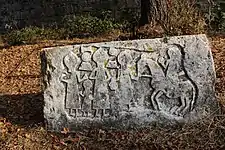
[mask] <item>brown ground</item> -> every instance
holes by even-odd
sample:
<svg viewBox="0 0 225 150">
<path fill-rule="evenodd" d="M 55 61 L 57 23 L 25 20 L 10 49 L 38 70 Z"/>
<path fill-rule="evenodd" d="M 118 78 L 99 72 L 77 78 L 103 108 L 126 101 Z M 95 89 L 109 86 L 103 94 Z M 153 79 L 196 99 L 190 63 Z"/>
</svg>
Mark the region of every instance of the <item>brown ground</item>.
<svg viewBox="0 0 225 150">
<path fill-rule="evenodd" d="M 67 130 L 60 134 L 48 133 L 44 128 L 44 120 L 42 111 L 43 103 L 43 98 L 41 94 L 40 79 L 40 60 L 39 55 L 42 48 L 51 46 L 72 44 L 77 43 L 84 43 L 104 41 L 109 41 L 116 38 L 114 37 L 105 37 L 107 38 L 89 39 L 83 40 L 77 39 L 70 41 L 50 41 L 32 45 L 17 46 L 0 49 L 0 149 L 13 149 L 17 150 L 22 149 L 103 149 L 225 149 L 225 116 L 221 115 L 214 118 L 207 119 L 191 125 L 186 125 L 173 128 L 163 129 L 156 127 L 150 127 L 147 129 L 119 132 L 114 131 L 96 130 L 83 131 L 75 134 L 67 134 Z M 216 89 L 218 98 L 223 110 L 225 103 L 224 97 L 225 91 L 225 38 L 217 36 L 218 37 L 210 37 L 211 44 L 217 76 Z"/>
</svg>

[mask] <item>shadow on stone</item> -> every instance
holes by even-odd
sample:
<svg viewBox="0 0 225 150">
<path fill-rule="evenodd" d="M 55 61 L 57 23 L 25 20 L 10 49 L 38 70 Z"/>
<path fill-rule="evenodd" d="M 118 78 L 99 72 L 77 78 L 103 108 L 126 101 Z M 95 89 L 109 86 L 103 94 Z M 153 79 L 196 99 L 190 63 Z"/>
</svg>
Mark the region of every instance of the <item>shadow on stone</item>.
<svg viewBox="0 0 225 150">
<path fill-rule="evenodd" d="M 34 94 L 14 95 L 0 95 L 0 117 L 3 117 L 12 122 L 16 124 L 21 125 L 31 126 L 35 124 L 42 123 L 44 122 L 43 108 L 44 104 L 44 99 L 42 93 L 34 93 Z"/>
</svg>

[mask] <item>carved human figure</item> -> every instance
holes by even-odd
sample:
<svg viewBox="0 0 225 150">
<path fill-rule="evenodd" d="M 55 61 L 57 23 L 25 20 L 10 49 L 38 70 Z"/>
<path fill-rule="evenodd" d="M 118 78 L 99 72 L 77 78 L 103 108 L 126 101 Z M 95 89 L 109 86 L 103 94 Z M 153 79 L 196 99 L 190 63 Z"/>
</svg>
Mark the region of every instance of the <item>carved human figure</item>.
<svg viewBox="0 0 225 150">
<path fill-rule="evenodd" d="M 118 85 L 117 81 L 118 79 L 117 75 L 118 73 L 119 65 L 117 61 L 117 57 L 119 53 L 119 50 L 115 48 L 110 47 L 108 52 L 110 57 L 109 56 L 109 60 L 106 67 L 110 69 L 109 73 L 110 72 L 111 79 L 110 77 L 109 86 L 110 90 L 114 91 L 118 89 Z"/>
<path fill-rule="evenodd" d="M 111 108 L 110 107 L 109 97 L 108 90 L 108 82 L 110 78 L 110 76 L 109 72 L 105 66 L 105 64 L 108 60 L 108 56 L 107 51 L 100 47 L 101 48 L 97 49 L 93 55 L 93 60 L 96 62 L 97 66 L 91 73 L 90 77 L 89 78 L 94 80 L 94 94 L 93 109 L 97 110 L 96 111 L 96 117 L 100 115 L 103 116 L 106 114 L 106 110 Z"/>
<path fill-rule="evenodd" d="M 135 73 L 136 75 L 136 70 L 135 66 L 132 65 L 132 59 L 133 61 L 130 51 L 122 51 L 118 56 L 118 61 L 120 65 L 120 68 L 118 72 L 119 84 L 118 91 L 120 99 L 120 105 L 122 110 L 127 111 L 129 110 L 131 101 L 132 101 L 133 95 L 133 91 L 132 80 L 131 80 L 134 75 Z"/>
<path fill-rule="evenodd" d="M 118 63 L 117 62 L 117 57 L 119 53 L 119 50 L 115 48 L 109 48 L 109 56 L 110 54 L 109 60 L 106 67 L 110 69 L 118 69 L 119 67 Z"/>
<path fill-rule="evenodd" d="M 165 60 L 165 70 L 164 70 L 167 81 L 170 86 L 167 87 L 167 95 L 171 96 L 169 97 L 174 97 L 180 94 L 181 93 L 181 89 L 179 87 L 181 80 L 180 81 L 180 76 L 185 76 L 184 69 L 183 71 L 182 65 L 182 61 L 181 63 L 182 58 L 182 54 L 181 54 L 179 49 L 175 46 L 171 46 L 167 48 L 167 54 L 169 57 L 169 58 Z M 174 92 L 175 88 L 177 92 L 176 93 Z M 164 65 L 160 63 L 162 66 Z"/>
<path fill-rule="evenodd" d="M 109 86 L 110 90 L 114 91 L 118 89 L 118 83 L 117 70 L 113 69 L 110 71 L 111 73 L 110 72 L 111 76 L 109 83 Z"/>
<path fill-rule="evenodd" d="M 81 63 L 79 67 L 79 70 L 84 71 L 92 71 L 93 70 L 92 66 L 90 62 L 91 62 L 91 53 L 89 52 L 83 52 L 81 58 L 82 62 L 81 60 Z"/>
<path fill-rule="evenodd" d="M 84 90 L 82 94 L 83 99 L 82 106 L 82 110 L 84 114 L 84 116 L 89 117 L 91 116 L 92 112 L 92 100 L 94 99 L 93 96 L 93 84 L 91 80 L 88 79 L 83 82 L 83 86 Z"/>
<path fill-rule="evenodd" d="M 78 58 L 74 53 L 70 52 L 63 58 L 63 63 L 67 70 L 67 72 L 64 72 L 61 77 L 61 81 L 65 83 L 66 83 L 65 96 L 65 108 L 69 115 L 74 116 L 74 117 L 78 116 L 78 110 L 81 109 L 81 103 L 79 94 L 78 83 L 79 82 L 88 77 L 86 76 L 85 75 L 83 79 L 80 79 L 79 72 L 76 71 L 78 62 Z"/>
<path fill-rule="evenodd" d="M 177 97 L 181 96 L 181 106 L 177 109 L 176 110 L 176 114 L 178 114 L 182 112 L 184 113 L 185 112 L 189 109 L 190 110 L 192 110 L 194 106 L 193 106 L 197 97 L 197 87 L 193 81 L 188 75 L 185 71 L 184 62 L 184 51 L 182 55 L 182 47 L 178 47 L 177 45 L 172 45 L 168 47 L 167 51 L 169 58 L 166 62 L 166 71 L 165 69 L 166 78 L 168 82 L 169 85 L 166 92 L 167 92 L 167 96 L 172 97 Z M 176 92 L 173 91 L 176 89 Z"/>
</svg>

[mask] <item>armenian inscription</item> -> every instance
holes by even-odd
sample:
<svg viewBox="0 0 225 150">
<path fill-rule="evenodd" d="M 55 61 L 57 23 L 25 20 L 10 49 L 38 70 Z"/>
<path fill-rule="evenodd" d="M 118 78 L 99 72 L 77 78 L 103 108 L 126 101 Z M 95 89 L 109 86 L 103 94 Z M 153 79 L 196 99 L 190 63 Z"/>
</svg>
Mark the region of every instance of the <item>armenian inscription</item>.
<svg viewBox="0 0 225 150">
<path fill-rule="evenodd" d="M 113 127 L 117 125 L 127 127 L 131 125 L 146 124 L 156 121 L 163 122 L 174 120 L 184 122 L 201 118 L 205 112 L 209 113 L 216 108 L 214 88 L 215 76 L 211 52 L 205 35 L 173 37 L 166 42 L 162 39 L 131 41 L 100 43 L 88 44 L 51 48 L 45 49 L 42 55 L 42 69 L 44 77 L 45 117 L 47 119 L 50 130 L 60 131 L 64 126 L 73 129 L 77 127 L 88 126 L 95 124 L 103 125 L 108 124 Z"/>
</svg>

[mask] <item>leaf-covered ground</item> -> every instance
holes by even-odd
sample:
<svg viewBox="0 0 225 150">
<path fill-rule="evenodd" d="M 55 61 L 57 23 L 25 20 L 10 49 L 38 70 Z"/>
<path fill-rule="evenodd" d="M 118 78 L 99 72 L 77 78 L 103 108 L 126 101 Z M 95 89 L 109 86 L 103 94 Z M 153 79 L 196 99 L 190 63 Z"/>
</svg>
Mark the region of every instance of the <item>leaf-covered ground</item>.
<svg viewBox="0 0 225 150">
<path fill-rule="evenodd" d="M 90 129 L 71 134 L 68 134 L 66 129 L 60 134 L 52 133 L 45 131 L 44 120 L 42 111 L 43 103 L 43 98 L 41 93 L 40 80 L 40 60 L 39 56 L 42 48 L 51 46 L 72 44 L 77 43 L 84 43 L 104 41 L 109 41 L 115 39 L 115 37 L 105 37 L 107 38 L 89 39 L 84 40 L 76 39 L 72 41 L 44 41 L 38 44 L 31 45 L 17 46 L 0 49 L 0 149 L 16 149 L 14 150 L 30 149 L 82 149 L 154 149 L 225 149 L 225 116 L 221 115 L 213 118 L 206 119 L 194 124 L 188 125 L 178 126 L 171 128 L 164 129 L 157 126 L 146 129 L 141 129 L 129 131 L 118 131 Z M 217 77 L 216 90 L 219 103 L 220 101 L 222 113 L 223 112 L 225 103 L 225 38 L 217 36 L 218 37 L 209 37 L 213 53 Z"/>
</svg>

